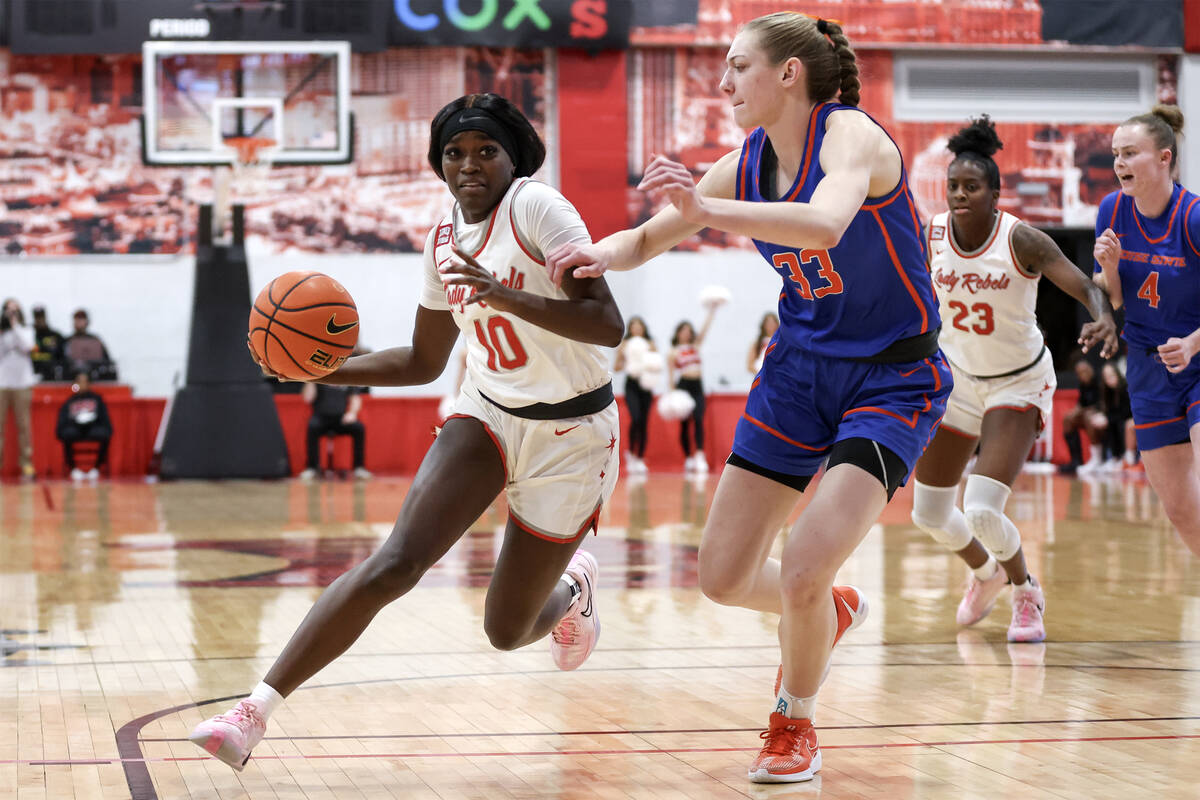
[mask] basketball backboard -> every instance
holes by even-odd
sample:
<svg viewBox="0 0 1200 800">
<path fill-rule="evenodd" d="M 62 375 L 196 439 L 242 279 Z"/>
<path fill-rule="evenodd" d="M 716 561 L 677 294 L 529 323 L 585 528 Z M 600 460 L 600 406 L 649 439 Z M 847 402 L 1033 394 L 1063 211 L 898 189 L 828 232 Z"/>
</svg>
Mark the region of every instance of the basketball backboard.
<svg viewBox="0 0 1200 800">
<path fill-rule="evenodd" d="M 278 165 L 346 164 L 353 159 L 353 133 L 350 106 L 350 45 L 346 42 L 252 42 L 150 41 L 143 44 L 143 159 L 153 166 L 216 166 L 232 164 L 235 152 L 225 140 L 252 137 L 275 140 L 269 160 Z"/>
</svg>

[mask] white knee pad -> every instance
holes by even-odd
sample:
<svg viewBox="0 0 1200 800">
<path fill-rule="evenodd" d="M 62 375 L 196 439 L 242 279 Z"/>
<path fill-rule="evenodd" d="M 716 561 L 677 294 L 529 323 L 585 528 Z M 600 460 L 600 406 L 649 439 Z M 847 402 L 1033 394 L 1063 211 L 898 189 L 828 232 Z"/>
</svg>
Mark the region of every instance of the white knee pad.
<svg viewBox="0 0 1200 800">
<path fill-rule="evenodd" d="M 972 536 L 967 526 L 963 514 L 956 505 L 958 487 L 934 487 L 914 481 L 914 492 L 912 520 L 915 525 L 930 535 L 933 539 L 955 553 L 970 544 Z"/>
<path fill-rule="evenodd" d="M 968 530 L 1000 561 L 1006 561 L 1016 555 L 1021 545 L 1019 532 L 1015 524 L 1004 515 L 1003 511 L 1012 488 L 987 476 L 972 474 L 968 478 L 964 495 L 964 513 Z"/>
</svg>

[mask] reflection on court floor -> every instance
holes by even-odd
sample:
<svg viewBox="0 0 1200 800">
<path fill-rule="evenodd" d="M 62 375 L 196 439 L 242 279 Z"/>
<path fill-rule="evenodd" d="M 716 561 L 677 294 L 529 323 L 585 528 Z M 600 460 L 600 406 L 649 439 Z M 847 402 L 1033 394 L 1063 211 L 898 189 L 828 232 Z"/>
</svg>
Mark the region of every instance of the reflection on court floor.
<svg viewBox="0 0 1200 800">
<path fill-rule="evenodd" d="M 1022 475 L 1007 509 L 1023 532 L 1029 566 L 1046 588 L 1048 641 L 1040 646 L 1007 644 L 1007 598 L 978 626 L 963 631 L 953 621 L 966 570 L 908 521 L 912 490 L 901 491 L 839 577 L 864 589 L 872 599 L 871 619 L 838 646 L 816 713 L 826 765 L 812 785 L 753 787 L 744 777 L 769 710 L 778 655 L 775 617 L 713 604 L 697 588 L 697 546 L 716 480 L 653 475 L 620 484 L 598 532 L 585 544 L 600 560 L 603 636 L 593 657 L 578 672 L 558 673 L 543 642 L 512 654 L 491 650 L 482 631 L 484 593 L 506 520 L 503 500 L 496 502 L 411 594 L 387 608 L 352 649 L 288 699 L 243 774 L 205 757 L 186 741 L 187 730 L 257 683 L 320 591 L 386 538 L 409 481 L 0 485 L 0 784 L 26 798 L 649 798 L 826 797 L 951 798 L 1018 793 L 1023 798 L 1192 797 L 1200 774 L 1200 566 L 1177 539 L 1147 483 L 1115 476 L 1086 480 L 1046 475 Z"/>
</svg>

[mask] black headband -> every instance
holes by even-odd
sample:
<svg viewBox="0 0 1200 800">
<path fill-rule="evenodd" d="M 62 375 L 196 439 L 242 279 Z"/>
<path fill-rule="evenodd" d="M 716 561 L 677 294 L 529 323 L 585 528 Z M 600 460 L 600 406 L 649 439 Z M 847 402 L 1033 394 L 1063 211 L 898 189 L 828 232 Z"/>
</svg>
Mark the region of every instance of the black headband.
<svg viewBox="0 0 1200 800">
<path fill-rule="evenodd" d="M 439 141 L 439 149 L 443 151 L 450 140 L 457 134 L 468 130 L 481 132 L 498 142 L 508 155 L 514 166 L 518 166 L 518 153 L 515 140 L 510 131 L 493 115 L 484 109 L 476 107 L 467 107 L 455 112 L 442 126 Z"/>
</svg>

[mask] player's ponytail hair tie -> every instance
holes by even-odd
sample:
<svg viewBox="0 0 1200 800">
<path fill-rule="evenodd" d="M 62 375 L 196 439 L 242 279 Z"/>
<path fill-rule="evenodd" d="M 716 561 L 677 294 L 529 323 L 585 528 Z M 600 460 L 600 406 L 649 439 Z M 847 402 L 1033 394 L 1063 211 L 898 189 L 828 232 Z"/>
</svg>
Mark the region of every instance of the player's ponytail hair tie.
<svg viewBox="0 0 1200 800">
<path fill-rule="evenodd" d="M 508 155 L 514 165 L 519 164 L 520 153 L 516 145 L 515 138 L 506 126 L 494 115 L 485 109 L 477 106 L 468 106 L 457 111 L 443 124 L 439 139 L 438 150 L 444 150 L 448 142 L 459 133 L 470 130 L 482 132 L 498 142 Z"/>
</svg>

